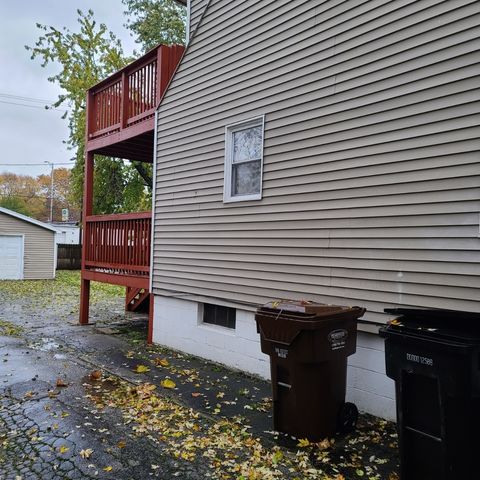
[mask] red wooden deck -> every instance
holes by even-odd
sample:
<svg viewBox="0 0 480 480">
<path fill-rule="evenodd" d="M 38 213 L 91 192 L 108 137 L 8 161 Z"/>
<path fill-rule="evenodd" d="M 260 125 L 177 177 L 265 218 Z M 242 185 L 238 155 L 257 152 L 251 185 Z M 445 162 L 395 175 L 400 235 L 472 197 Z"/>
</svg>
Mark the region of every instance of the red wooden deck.
<svg viewBox="0 0 480 480">
<path fill-rule="evenodd" d="M 87 92 L 87 152 L 92 152 L 103 155 L 147 162 L 152 162 L 153 148 L 154 112 L 184 51 L 184 46 L 169 46 L 161 45 L 92 88 Z"/>
<path fill-rule="evenodd" d="M 85 220 L 83 250 L 84 248 L 84 267 L 83 277 L 91 280 L 102 281 L 108 283 L 148 289 L 149 284 L 151 234 L 151 212 L 111 215 L 88 216 Z"/>
<path fill-rule="evenodd" d="M 153 159 L 155 110 L 165 91 L 184 50 L 183 46 L 161 46 L 152 50 L 142 57 L 93 87 L 87 93 L 86 117 L 87 121 L 84 195 L 83 206 L 83 223 L 84 229 L 82 255 L 80 314 L 80 324 L 88 323 L 89 311 L 90 281 L 96 281 L 126 286 L 126 309 L 133 310 L 150 305 L 149 339 L 151 339 L 151 329 L 153 302 L 149 293 L 151 238 L 151 212 L 93 216 L 93 178 L 95 154 L 151 163 Z"/>
</svg>

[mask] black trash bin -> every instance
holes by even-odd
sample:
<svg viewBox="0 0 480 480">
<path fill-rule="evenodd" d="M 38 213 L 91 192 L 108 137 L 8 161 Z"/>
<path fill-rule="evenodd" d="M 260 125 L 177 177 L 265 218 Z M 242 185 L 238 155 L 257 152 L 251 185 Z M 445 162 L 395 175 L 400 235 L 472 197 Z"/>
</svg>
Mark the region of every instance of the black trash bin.
<svg viewBox="0 0 480 480">
<path fill-rule="evenodd" d="M 455 480 L 480 478 L 480 425 L 480 314 L 455 311 L 430 309 L 386 309 L 385 312 L 400 316 L 386 327 L 381 329 L 381 334 L 385 339 L 386 369 L 388 376 L 395 380 L 400 451 L 400 480 Z"/>
<path fill-rule="evenodd" d="M 347 357 L 356 351 L 357 320 L 366 310 L 362 308 L 327 305 L 309 302 L 282 301 L 269 303 L 257 309 L 256 315 L 257 329 L 261 336 L 261 350 L 270 356 L 275 430 L 314 441 L 331 436 L 338 432 L 347 432 L 355 427 L 358 415 L 355 405 L 345 402 Z"/>
</svg>

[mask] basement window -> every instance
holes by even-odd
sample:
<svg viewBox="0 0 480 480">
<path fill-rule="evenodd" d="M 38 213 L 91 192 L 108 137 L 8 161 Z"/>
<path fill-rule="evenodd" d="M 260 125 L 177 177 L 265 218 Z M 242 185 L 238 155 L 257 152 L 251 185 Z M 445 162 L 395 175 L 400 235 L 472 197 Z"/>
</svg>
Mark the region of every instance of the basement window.
<svg viewBox="0 0 480 480">
<path fill-rule="evenodd" d="M 219 326 L 231 329 L 235 329 L 236 323 L 236 309 L 234 308 L 204 303 L 203 306 L 203 323 L 213 325 Z"/>
<path fill-rule="evenodd" d="M 262 198 L 263 142 L 264 143 L 264 116 L 226 127 L 225 152 L 224 191 L 224 203 L 230 202 L 254 200 L 258 200 Z"/>
</svg>

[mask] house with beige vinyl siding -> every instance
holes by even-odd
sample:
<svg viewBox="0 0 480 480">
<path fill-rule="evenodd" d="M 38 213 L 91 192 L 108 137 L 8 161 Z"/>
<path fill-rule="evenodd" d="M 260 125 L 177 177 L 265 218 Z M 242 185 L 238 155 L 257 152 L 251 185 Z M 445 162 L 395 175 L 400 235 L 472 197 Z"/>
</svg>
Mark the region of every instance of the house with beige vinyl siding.
<svg viewBox="0 0 480 480">
<path fill-rule="evenodd" d="M 45 279 L 51 279 L 55 278 L 57 251 L 55 237 L 58 231 L 49 225 L 29 217 L 5 208 L 0 207 L 0 280 Z"/>
<path fill-rule="evenodd" d="M 376 332 L 389 318 L 383 309 L 396 306 L 431 307 L 480 311 L 480 1 L 386 0 L 355 1 L 245 0 L 190 0 L 190 36 L 186 52 L 157 111 L 156 164 L 152 290 L 155 296 L 153 341 L 268 377 L 269 359 L 261 354 L 254 319 L 255 306 L 272 299 L 292 298 L 368 308 L 360 323 L 357 352 L 349 361 L 347 397 L 365 411 L 394 419 L 394 385 L 385 375 L 383 343 Z"/>
</svg>

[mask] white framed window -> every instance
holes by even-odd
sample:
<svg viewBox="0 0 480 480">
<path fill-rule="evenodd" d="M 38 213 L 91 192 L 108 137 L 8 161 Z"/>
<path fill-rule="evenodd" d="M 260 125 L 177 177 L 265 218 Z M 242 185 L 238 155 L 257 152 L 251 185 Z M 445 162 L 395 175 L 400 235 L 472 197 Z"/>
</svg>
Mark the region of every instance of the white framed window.
<svg viewBox="0 0 480 480">
<path fill-rule="evenodd" d="M 264 116 L 262 116 L 232 125 L 226 127 L 225 140 L 225 159 L 224 182 L 224 203 L 231 202 L 254 200 L 262 199 L 263 150 L 264 144 Z"/>
</svg>

